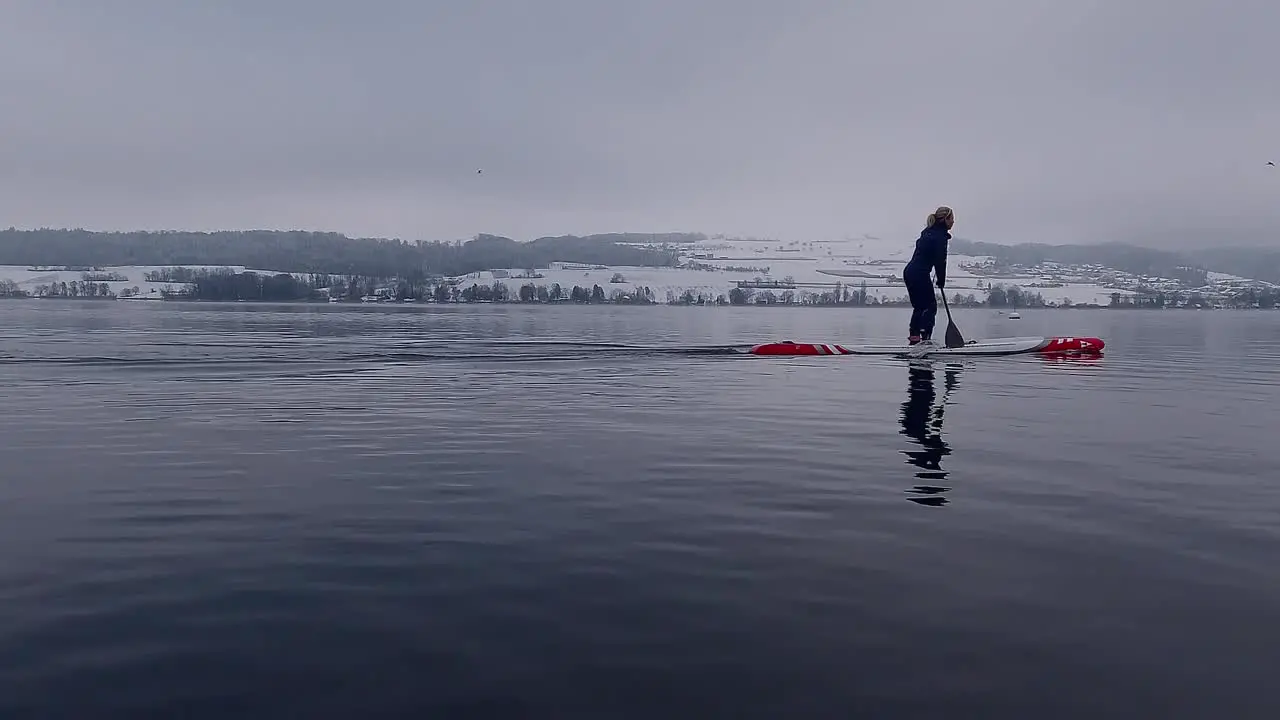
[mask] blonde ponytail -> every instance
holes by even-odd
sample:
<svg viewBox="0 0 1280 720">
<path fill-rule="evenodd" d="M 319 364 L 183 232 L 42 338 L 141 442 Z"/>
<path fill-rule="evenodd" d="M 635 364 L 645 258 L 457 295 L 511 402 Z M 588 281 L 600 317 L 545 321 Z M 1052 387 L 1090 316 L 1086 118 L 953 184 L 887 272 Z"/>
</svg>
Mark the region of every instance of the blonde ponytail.
<svg viewBox="0 0 1280 720">
<path fill-rule="evenodd" d="M 954 223 L 954 214 L 951 208 L 946 206 L 939 206 L 935 211 L 927 216 L 926 227 L 932 227 L 940 220 L 946 223 Z"/>
</svg>

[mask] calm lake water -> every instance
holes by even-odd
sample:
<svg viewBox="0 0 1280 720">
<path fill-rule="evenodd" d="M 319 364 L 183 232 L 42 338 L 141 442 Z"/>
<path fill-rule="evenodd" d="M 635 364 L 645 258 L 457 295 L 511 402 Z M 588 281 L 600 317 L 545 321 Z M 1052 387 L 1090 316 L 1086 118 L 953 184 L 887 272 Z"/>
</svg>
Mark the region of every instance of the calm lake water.
<svg viewBox="0 0 1280 720">
<path fill-rule="evenodd" d="M 956 363 L 870 358 L 756 358 L 723 352 L 725 346 L 780 339 L 853 342 L 903 338 L 904 310 L 713 308 L 344 307 L 0 302 L 0 717 L 703 718 L 1280 718 L 1271 684 L 1280 660 L 1280 312 L 1038 311 L 1013 322 L 988 311 L 956 312 L 966 336 L 1099 335 L 1110 344 L 1103 359 L 980 358 Z"/>
</svg>

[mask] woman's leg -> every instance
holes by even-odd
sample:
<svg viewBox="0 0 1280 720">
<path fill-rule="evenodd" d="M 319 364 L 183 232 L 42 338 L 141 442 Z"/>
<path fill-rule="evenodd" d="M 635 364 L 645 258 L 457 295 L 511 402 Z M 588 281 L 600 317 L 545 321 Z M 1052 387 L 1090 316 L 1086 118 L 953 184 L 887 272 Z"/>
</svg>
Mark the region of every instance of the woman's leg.
<svg viewBox="0 0 1280 720">
<path fill-rule="evenodd" d="M 917 276 L 908 276 L 904 278 L 909 298 L 913 308 L 909 329 L 909 336 L 924 336 L 926 329 L 931 329 L 932 323 L 928 313 L 929 304 L 933 301 L 929 286 L 927 277 L 923 279 Z"/>
<path fill-rule="evenodd" d="M 923 339 L 930 339 L 934 328 L 937 311 L 937 301 L 936 296 L 931 285 L 926 280 L 922 292 L 921 302 L 922 306 L 920 320 L 920 333 Z"/>
</svg>

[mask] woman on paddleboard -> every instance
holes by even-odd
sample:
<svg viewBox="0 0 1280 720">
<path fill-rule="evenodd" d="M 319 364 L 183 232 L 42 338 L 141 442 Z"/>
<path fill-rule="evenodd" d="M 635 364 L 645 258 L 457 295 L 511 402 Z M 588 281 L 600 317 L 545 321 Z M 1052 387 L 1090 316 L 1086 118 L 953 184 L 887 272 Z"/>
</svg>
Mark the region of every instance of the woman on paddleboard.
<svg viewBox="0 0 1280 720">
<path fill-rule="evenodd" d="M 954 213 L 950 207 L 941 206 L 928 216 L 926 226 L 917 239 L 913 256 L 903 270 L 903 278 L 913 310 L 909 326 L 909 345 L 930 341 L 935 322 L 937 306 L 933 285 L 944 290 L 948 242 L 951 236 L 949 230 L 954 226 Z M 935 283 L 930 282 L 931 268 L 936 276 Z"/>
</svg>

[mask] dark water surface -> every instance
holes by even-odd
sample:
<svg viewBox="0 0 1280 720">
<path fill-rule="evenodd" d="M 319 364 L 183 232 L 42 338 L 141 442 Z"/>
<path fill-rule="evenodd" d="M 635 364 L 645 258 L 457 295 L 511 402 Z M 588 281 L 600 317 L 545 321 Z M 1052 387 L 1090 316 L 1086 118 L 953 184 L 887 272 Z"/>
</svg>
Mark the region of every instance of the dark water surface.
<svg viewBox="0 0 1280 720">
<path fill-rule="evenodd" d="M 870 358 L 753 358 L 722 352 L 723 346 L 777 339 L 858 342 L 902 337 L 903 311 L 555 307 L 359 308 L 0 302 L 0 717 L 828 718 L 971 717 L 997 718 L 1280 717 L 1272 683 L 1280 658 L 1280 313 L 1044 311 L 1011 322 L 984 310 L 956 313 L 971 338 L 1051 333 L 1104 336 L 1109 353 L 1098 361 L 989 358 L 952 363 Z"/>
</svg>

